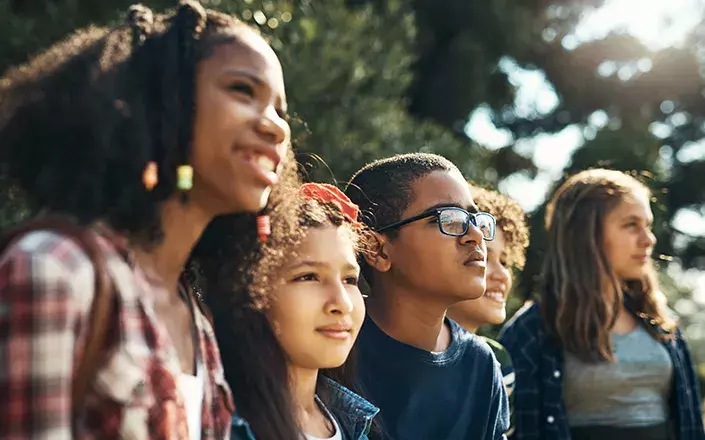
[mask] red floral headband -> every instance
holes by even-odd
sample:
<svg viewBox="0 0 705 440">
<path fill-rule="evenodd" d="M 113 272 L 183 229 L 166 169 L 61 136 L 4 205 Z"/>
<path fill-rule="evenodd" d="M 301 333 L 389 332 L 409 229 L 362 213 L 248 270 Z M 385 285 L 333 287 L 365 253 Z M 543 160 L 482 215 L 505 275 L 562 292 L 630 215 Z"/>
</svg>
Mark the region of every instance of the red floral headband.
<svg viewBox="0 0 705 440">
<path fill-rule="evenodd" d="M 339 189 L 333 185 L 322 183 L 306 183 L 301 186 L 300 190 L 302 194 L 308 198 L 316 200 L 320 202 L 330 202 L 336 205 L 347 218 L 355 225 L 359 225 L 358 219 L 359 207 L 354 203 Z"/>
</svg>

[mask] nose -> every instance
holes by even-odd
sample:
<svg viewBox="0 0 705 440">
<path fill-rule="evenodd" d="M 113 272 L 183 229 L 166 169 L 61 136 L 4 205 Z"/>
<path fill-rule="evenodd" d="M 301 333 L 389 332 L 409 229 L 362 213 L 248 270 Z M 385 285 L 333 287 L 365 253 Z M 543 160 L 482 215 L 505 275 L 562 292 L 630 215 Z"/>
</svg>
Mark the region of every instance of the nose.
<svg viewBox="0 0 705 440">
<path fill-rule="evenodd" d="M 461 244 L 472 243 L 481 243 L 484 241 L 483 236 L 481 229 L 474 225 L 473 222 L 468 219 L 468 227 L 467 231 L 464 235 L 460 237 Z"/>
<path fill-rule="evenodd" d="M 342 281 L 338 281 L 330 286 L 328 300 L 326 304 L 326 312 L 332 314 L 345 315 L 350 314 L 353 310 L 354 306 L 346 285 Z"/>
<path fill-rule="evenodd" d="M 283 143 L 289 138 L 290 132 L 290 127 L 287 121 L 280 116 L 274 106 L 270 105 L 265 109 L 257 123 L 257 130 L 260 135 L 267 138 L 268 141 L 278 145 Z"/>
<path fill-rule="evenodd" d="M 642 238 L 642 243 L 641 241 L 642 246 L 647 247 L 651 247 L 655 245 L 657 241 L 657 240 L 651 228 L 645 228 L 641 238 Z"/>
</svg>

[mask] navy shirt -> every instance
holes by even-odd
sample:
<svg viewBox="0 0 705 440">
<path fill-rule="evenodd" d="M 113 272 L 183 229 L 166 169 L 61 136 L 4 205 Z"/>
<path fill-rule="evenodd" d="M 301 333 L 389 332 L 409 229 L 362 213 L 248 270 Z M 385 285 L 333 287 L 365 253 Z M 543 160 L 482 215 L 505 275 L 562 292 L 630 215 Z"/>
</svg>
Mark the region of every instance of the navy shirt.
<svg viewBox="0 0 705 440">
<path fill-rule="evenodd" d="M 451 330 L 451 344 L 445 351 L 438 353 L 426 351 L 395 340 L 383 332 L 368 316 L 357 340 L 357 354 L 358 358 L 357 377 L 367 398 L 381 410 L 377 419 L 381 424 L 383 435 L 370 434 L 370 438 L 379 438 L 401 440 L 488 440 L 505 439 L 504 434 L 509 427 L 509 408 L 500 367 L 488 345 L 480 338 L 467 331 L 450 319 L 445 319 Z"/>
</svg>

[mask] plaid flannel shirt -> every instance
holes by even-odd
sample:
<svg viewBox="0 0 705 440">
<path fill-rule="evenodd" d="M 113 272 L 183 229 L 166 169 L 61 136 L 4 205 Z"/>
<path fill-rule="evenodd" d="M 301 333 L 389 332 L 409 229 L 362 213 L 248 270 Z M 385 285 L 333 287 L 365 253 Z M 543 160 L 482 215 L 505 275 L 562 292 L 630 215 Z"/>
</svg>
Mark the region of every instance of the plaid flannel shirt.
<svg viewBox="0 0 705 440">
<path fill-rule="evenodd" d="M 562 375 L 564 363 L 563 351 L 553 338 L 546 332 L 538 305 L 534 304 L 519 312 L 506 324 L 500 335 L 500 341 L 511 354 L 516 373 L 516 380 L 514 408 L 514 433 L 511 439 L 526 440 L 569 440 L 571 437 L 566 410 L 563 401 L 563 380 Z M 673 363 L 674 373 L 669 409 L 675 427 L 676 439 L 681 440 L 703 440 L 705 436 L 702 419 L 699 385 L 689 351 L 679 329 L 674 340 L 663 343 Z M 650 322 L 644 320 L 644 325 L 653 326 Z"/>
<path fill-rule="evenodd" d="M 94 271 L 90 261 L 74 241 L 51 232 L 37 231 L 20 238 L 0 259 L 0 439 L 45 439 L 60 440 L 73 438 L 72 423 L 71 386 L 76 364 L 86 338 L 87 320 L 93 297 Z M 153 300 L 157 288 L 148 282 L 143 272 L 136 266 L 127 250 L 114 247 L 114 243 L 101 236 L 99 241 L 107 257 L 107 267 L 117 291 L 115 314 L 111 317 L 106 345 L 107 358 L 87 394 L 84 409 L 77 417 L 76 436 L 85 439 L 188 439 L 186 408 L 175 383 L 181 368 L 178 357 L 165 329 L 156 317 Z M 207 319 L 194 306 L 201 353 L 205 370 L 205 380 L 201 435 L 202 440 L 221 440 L 229 437 L 231 413 L 234 409 L 230 391 L 226 383 L 214 333 Z"/>
</svg>

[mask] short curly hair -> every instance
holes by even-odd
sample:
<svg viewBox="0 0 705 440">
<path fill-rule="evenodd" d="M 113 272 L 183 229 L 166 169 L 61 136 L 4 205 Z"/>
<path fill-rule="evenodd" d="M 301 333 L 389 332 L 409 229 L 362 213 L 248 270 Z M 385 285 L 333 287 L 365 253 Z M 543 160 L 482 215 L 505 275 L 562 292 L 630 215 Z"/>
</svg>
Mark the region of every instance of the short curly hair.
<svg viewBox="0 0 705 440">
<path fill-rule="evenodd" d="M 210 56 L 217 45 L 239 40 L 256 30 L 234 17 L 205 9 L 196 0 L 182 0 L 176 10 L 158 14 L 141 5 L 131 6 L 125 23 L 112 28 L 93 26 L 80 30 L 32 59 L 26 64 L 8 70 L 0 79 L 0 165 L 3 175 L 19 188 L 33 209 L 46 209 L 70 214 L 84 225 L 103 219 L 117 230 L 145 243 L 154 243 L 162 237 L 159 205 L 177 192 L 177 167 L 189 163 L 195 110 L 196 69 L 199 62 Z M 152 161 L 158 163 L 158 185 L 150 192 L 143 186 L 142 177 L 145 167 Z"/>
<path fill-rule="evenodd" d="M 414 199 L 413 186 L 420 179 L 435 171 L 454 171 L 461 174 L 458 168 L 447 159 L 439 155 L 427 153 L 410 153 L 397 155 L 374 161 L 364 166 L 353 175 L 345 190 L 346 195 L 360 207 L 362 221 L 372 229 L 376 229 L 398 220 Z M 397 234 L 395 229 L 384 233 L 393 237 Z"/>
<path fill-rule="evenodd" d="M 476 186 L 471 183 L 470 185 L 472 196 L 480 211 L 487 212 L 495 217 L 497 225 L 497 229 L 502 231 L 505 241 L 505 247 L 507 255 L 507 266 L 522 270 L 526 262 L 526 250 L 529 244 L 529 232 L 525 212 L 517 202 L 507 196 L 495 191 Z"/>
</svg>

